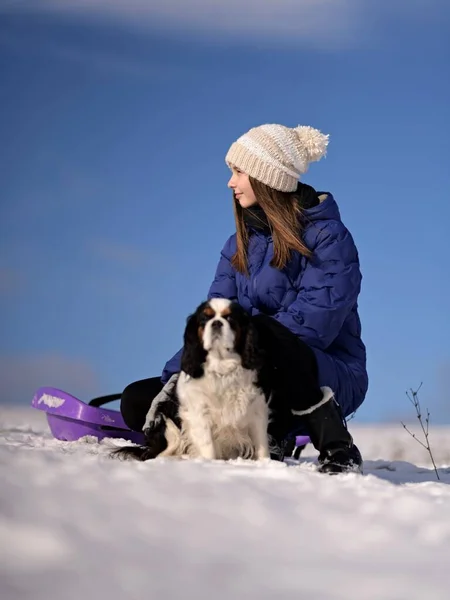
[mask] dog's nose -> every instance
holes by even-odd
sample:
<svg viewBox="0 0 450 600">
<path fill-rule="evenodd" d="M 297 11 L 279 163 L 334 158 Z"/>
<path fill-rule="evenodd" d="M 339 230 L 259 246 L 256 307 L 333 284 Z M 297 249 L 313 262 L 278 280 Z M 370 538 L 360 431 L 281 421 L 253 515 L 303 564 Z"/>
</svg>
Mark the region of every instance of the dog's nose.
<svg viewBox="0 0 450 600">
<path fill-rule="evenodd" d="M 211 326 L 214 330 L 218 330 L 222 328 L 223 324 L 222 322 L 218 320 L 214 320 L 211 325 Z"/>
</svg>

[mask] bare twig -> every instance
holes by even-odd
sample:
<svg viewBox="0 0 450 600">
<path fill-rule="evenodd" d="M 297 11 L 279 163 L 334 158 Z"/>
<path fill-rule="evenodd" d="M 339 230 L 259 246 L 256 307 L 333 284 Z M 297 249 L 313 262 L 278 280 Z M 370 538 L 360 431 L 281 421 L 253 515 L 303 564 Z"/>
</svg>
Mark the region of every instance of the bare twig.
<svg viewBox="0 0 450 600">
<path fill-rule="evenodd" d="M 439 474 L 437 469 L 431 449 L 429 441 L 429 430 L 430 414 L 428 408 L 426 412 L 425 425 L 424 425 L 422 417 L 422 411 L 419 400 L 418 393 L 422 385 L 422 382 L 419 387 L 416 391 L 410 390 L 411 396 L 406 392 L 408 398 L 415 408 L 420 425 L 425 438 L 425 443 L 418 439 L 415 434 L 410 431 L 402 421 L 402 424 L 404 428 L 419 444 L 427 450 L 430 456 L 435 472 L 437 479 L 440 480 Z"/>
</svg>

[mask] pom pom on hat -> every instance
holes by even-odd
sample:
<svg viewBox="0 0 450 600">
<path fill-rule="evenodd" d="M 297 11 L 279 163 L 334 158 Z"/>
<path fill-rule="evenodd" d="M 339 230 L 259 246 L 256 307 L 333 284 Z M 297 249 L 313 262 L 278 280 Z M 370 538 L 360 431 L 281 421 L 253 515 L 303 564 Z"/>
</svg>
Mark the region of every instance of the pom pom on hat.
<svg viewBox="0 0 450 600">
<path fill-rule="evenodd" d="M 277 124 L 266 124 L 251 129 L 232 144 L 227 153 L 225 160 L 230 168 L 235 167 L 259 181 L 274 189 L 288 192 L 297 190 L 298 178 L 308 170 L 309 163 L 320 160 L 326 153 L 329 137 L 313 127 L 300 125 L 294 128 L 290 128 Z"/>
<path fill-rule="evenodd" d="M 294 130 L 299 140 L 300 145 L 304 150 L 307 156 L 309 162 L 314 162 L 319 160 L 326 155 L 326 152 L 329 141 L 329 135 L 324 134 L 319 130 L 309 126 L 302 126 L 298 125 Z"/>
</svg>

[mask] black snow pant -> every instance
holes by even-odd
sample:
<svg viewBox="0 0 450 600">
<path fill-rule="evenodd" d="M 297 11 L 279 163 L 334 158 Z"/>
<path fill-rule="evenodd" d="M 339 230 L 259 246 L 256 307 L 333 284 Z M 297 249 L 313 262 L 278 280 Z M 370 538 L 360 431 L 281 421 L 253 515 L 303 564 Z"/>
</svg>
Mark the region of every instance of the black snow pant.
<svg viewBox="0 0 450 600">
<path fill-rule="evenodd" d="M 277 321 L 266 315 L 260 314 L 252 318 L 257 330 L 259 342 L 263 347 L 267 356 L 268 367 L 272 373 L 271 378 L 272 399 L 270 403 L 271 417 L 269 433 L 279 444 L 289 436 L 298 433 L 306 433 L 302 417 L 291 414 L 292 409 L 299 411 L 306 410 L 322 401 L 322 394 L 318 380 L 318 368 L 314 352 L 310 347 Z M 132 382 L 124 390 L 121 397 L 121 413 L 126 424 L 131 430 L 141 431 L 153 399 L 161 390 L 163 386 L 159 376 Z"/>
</svg>

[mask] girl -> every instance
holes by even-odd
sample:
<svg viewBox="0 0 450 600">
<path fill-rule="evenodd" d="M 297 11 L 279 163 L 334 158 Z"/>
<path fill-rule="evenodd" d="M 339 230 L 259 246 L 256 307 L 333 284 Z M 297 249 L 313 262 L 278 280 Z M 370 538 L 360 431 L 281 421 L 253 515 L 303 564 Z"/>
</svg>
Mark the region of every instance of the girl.
<svg viewBox="0 0 450 600">
<path fill-rule="evenodd" d="M 252 315 L 277 376 L 271 408 L 275 407 L 269 433 L 278 448 L 278 458 L 282 458 L 286 440 L 301 432 L 308 434 L 319 453 L 319 471 L 331 473 L 361 470 L 362 458 L 346 427 L 345 418 L 356 410 L 364 400 L 368 386 L 365 346 L 361 339 L 361 328 L 357 303 L 362 279 L 357 250 L 351 235 L 341 220 L 338 207 L 331 193 L 318 191 L 297 180 L 308 170 L 309 164 L 325 156 L 329 136 L 307 125 L 290 128 L 277 124 L 268 124 L 252 128 L 231 145 L 225 158 L 232 174 L 228 184 L 232 191 L 236 231 L 224 245 L 208 298 L 223 297 L 236 300 Z M 151 400 L 158 393 L 167 393 L 180 369 L 181 350 L 165 364 L 162 376 L 133 383 L 123 391 L 121 409 L 125 422 L 133 429 L 142 429 Z"/>
</svg>

